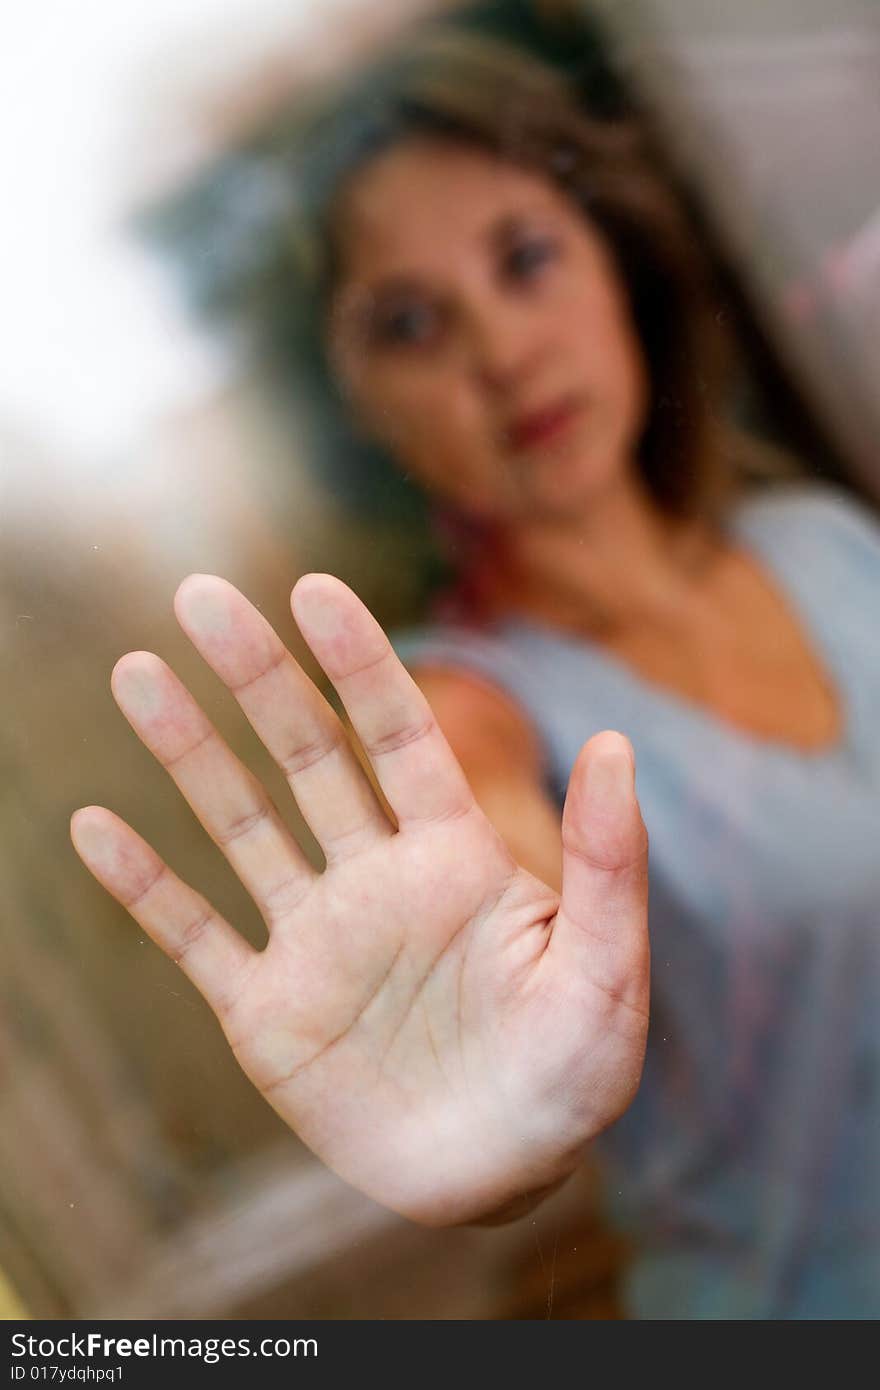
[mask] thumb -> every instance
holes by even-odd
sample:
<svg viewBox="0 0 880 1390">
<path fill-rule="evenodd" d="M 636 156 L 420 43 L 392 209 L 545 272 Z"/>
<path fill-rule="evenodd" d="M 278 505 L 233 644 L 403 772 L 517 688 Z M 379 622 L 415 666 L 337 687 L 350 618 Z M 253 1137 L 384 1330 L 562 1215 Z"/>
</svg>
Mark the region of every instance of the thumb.
<svg viewBox="0 0 880 1390">
<path fill-rule="evenodd" d="M 594 735 L 580 750 L 571 773 L 562 816 L 563 869 L 561 902 L 553 936 L 560 932 L 558 946 L 570 962 L 614 1000 L 647 1016 L 649 998 L 648 885 L 648 838 L 635 793 L 635 760 L 630 740 L 611 730 Z"/>
</svg>

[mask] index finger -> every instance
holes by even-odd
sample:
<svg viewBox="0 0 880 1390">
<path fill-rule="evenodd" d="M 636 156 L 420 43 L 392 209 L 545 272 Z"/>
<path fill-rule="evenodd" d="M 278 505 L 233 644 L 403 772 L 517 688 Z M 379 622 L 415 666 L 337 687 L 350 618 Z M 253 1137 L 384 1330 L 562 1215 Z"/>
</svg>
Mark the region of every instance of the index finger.
<svg viewBox="0 0 880 1390">
<path fill-rule="evenodd" d="M 337 577 L 313 572 L 300 578 L 291 594 L 291 609 L 306 642 L 337 691 L 402 832 L 409 826 L 463 816 L 477 806 L 466 778 L 435 718 L 428 701 L 397 656 L 381 626 L 354 592 Z"/>
</svg>

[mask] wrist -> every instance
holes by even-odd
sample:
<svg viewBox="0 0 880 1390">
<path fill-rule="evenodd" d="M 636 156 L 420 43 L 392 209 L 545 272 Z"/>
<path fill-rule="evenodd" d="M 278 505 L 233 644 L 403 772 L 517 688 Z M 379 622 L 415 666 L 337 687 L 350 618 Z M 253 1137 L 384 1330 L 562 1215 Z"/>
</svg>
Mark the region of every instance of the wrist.
<svg viewBox="0 0 880 1390">
<path fill-rule="evenodd" d="M 572 1175 L 570 1171 L 557 1179 L 539 1188 L 518 1195 L 503 1204 L 484 1214 L 456 1224 L 489 1227 L 507 1224 L 522 1218 L 538 1207 L 544 1200 L 558 1191 Z"/>
</svg>

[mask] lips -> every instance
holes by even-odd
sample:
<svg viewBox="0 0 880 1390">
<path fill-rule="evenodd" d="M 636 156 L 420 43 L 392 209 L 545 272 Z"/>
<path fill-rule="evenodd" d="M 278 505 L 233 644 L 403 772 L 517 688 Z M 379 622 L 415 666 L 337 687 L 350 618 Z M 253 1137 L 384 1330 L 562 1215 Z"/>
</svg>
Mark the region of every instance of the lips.
<svg viewBox="0 0 880 1390">
<path fill-rule="evenodd" d="M 516 451 L 549 442 L 563 433 L 577 412 L 577 405 L 572 400 L 564 400 L 518 417 L 508 428 L 506 433 L 508 441 Z"/>
</svg>

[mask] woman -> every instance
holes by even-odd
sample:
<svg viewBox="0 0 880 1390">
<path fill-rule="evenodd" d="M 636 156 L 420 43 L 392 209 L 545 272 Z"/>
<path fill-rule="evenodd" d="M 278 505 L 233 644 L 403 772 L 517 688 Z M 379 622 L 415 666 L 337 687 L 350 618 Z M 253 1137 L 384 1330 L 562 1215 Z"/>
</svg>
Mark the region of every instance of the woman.
<svg viewBox="0 0 880 1390">
<path fill-rule="evenodd" d="M 222 579 L 190 575 L 175 597 L 178 618 L 282 766 L 328 863 L 315 875 L 261 789 L 158 656 L 129 653 L 114 668 L 113 694 L 254 895 L 271 930 L 267 950 L 255 953 L 126 826 L 102 807 L 77 811 L 71 833 L 84 862 L 205 993 L 246 1071 L 301 1137 L 343 1177 L 400 1212 L 430 1224 L 512 1219 L 564 1181 L 593 1141 L 607 1159 L 615 1215 L 638 1239 L 625 1296 L 633 1316 L 873 1316 L 880 1312 L 877 857 L 880 763 L 871 735 L 880 707 L 880 660 L 870 623 L 880 592 L 880 532 L 867 512 L 838 492 L 801 483 L 754 491 L 717 418 L 706 290 L 683 222 L 636 141 L 590 124 L 542 70 L 507 56 L 462 56 L 440 43 L 412 60 L 363 141 L 342 149 L 321 201 L 319 283 L 330 362 L 360 422 L 477 542 L 433 622 L 394 638 L 412 678 L 357 598 L 332 576 L 303 576 L 291 595 L 295 621 L 344 703 L 375 776 L 371 784 L 338 721 L 260 615 Z M 646 827 L 651 835 L 652 1016 L 647 1049 Z"/>
</svg>

